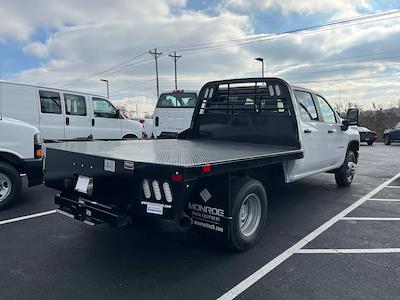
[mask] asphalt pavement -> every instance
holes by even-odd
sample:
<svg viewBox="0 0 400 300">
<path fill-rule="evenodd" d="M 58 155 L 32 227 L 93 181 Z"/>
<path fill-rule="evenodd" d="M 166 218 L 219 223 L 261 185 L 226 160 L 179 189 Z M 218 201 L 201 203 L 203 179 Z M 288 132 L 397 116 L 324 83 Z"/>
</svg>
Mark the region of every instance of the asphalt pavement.
<svg viewBox="0 0 400 300">
<path fill-rule="evenodd" d="M 43 186 L 24 189 L 22 200 L 0 214 L 0 298 L 5 299 L 61 299 L 65 298 L 82 299 L 215 299 L 219 297 L 230 299 L 234 296 L 243 299 L 394 299 L 400 295 L 400 200 L 400 179 L 395 179 L 400 171 L 400 145 L 385 146 L 380 143 L 360 148 L 360 160 L 355 180 L 350 188 L 337 188 L 332 174 L 323 174 L 269 190 L 268 195 L 270 203 L 268 221 L 262 240 L 257 246 L 244 253 L 230 251 L 215 241 L 192 232 L 183 232 L 168 222 L 140 222 L 129 227 L 110 228 L 106 225 L 91 227 L 72 220 L 54 212 L 53 198 L 56 192 Z M 38 213 L 37 217 L 28 219 L 18 218 Z"/>
</svg>

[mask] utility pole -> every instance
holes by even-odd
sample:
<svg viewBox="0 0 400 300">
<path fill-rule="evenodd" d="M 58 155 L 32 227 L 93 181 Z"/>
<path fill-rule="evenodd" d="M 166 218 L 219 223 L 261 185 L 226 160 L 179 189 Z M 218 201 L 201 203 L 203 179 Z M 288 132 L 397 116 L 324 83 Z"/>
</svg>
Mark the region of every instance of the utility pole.
<svg viewBox="0 0 400 300">
<path fill-rule="evenodd" d="M 177 56 L 176 51 L 175 51 L 172 53 L 168 55 L 174 59 L 174 63 L 175 77 L 175 90 L 177 90 L 177 60 L 182 57 L 182 55 L 178 55 Z"/>
<path fill-rule="evenodd" d="M 149 51 L 149 55 L 150 54 L 154 57 L 155 61 L 156 73 L 156 79 L 157 97 L 157 101 L 160 95 L 159 86 L 158 68 L 158 57 L 162 55 L 163 54 L 162 52 L 158 52 L 157 48 L 153 48 L 155 49 L 153 51 Z"/>
</svg>

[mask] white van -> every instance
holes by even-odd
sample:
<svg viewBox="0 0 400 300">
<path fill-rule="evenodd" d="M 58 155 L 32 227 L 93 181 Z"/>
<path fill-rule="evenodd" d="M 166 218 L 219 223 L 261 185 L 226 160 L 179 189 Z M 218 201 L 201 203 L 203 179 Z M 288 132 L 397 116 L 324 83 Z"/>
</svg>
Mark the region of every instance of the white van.
<svg viewBox="0 0 400 300">
<path fill-rule="evenodd" d="M 126 119 L 107 99 L 101 96 L 70 91 L 28 85 L 5 82 L 0 82 L 0 89 L 2 92 L 2 106 L 3 116 L 23 121 L 27 123 L 31 124 L 39 129 L 44 140 L 102 139 L 111 139 L 142 138 L 143 126 L 138 122 Z"/>
<path fill-rule="evenodd" d="M 197 92 L 193 91 L 176 90 L 171 92 L 165 92 L 160 95 L 153 117 L 153 137 L 157 138 L 176 137 L 178 133 L 190 128 L 192 118 L 197 100 Z"/>
</svg>

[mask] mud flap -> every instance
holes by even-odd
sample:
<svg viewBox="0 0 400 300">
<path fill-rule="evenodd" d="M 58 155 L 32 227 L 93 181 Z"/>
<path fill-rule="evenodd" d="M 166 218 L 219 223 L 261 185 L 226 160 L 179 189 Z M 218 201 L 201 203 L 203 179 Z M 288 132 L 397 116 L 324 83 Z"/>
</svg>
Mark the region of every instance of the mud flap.
<svg viewBox="0 0 400 300">
<path fill-rule="evenodd" d="M 192 229 L 204 233 L 211 234 L 222 239 L 228 239 L 229 228 L 231 219 L 230 212 L 230 203 L 229 199 L 230 195 L 230 174 L 223 174 L 204 178 L 203 178 L 197 182 L 196 186 L 192 192 L 188 202 L 186 206 L 185 211 L 193 221 Z"/>
</svg>

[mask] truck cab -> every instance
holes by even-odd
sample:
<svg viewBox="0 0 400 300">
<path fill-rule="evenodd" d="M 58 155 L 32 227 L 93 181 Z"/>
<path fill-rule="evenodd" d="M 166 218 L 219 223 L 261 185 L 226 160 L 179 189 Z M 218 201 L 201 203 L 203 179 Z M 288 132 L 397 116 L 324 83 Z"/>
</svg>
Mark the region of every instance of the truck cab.
<svg viewBox="0 0 400 300">
<path fill-rule="evenodd" d="M 42 141 L 40 135 L 39 130 L 33 126 L 24 122 L 8 118 L 0 118 L 0 209 L 3 209 L 18 199 L 22 188 L 22 183 L 21 176 L 25 174 L 28 180 L 28 186 L 32 186 L 41 184 L 43 180 L 42 173 Z"/>
<path fill-rule="evenodd" d="M 195 91 L 175 90 L 176 91 L 162 93 L 159 98 L 153 116 L 153 138 L 176 138 L 179 133 L 191 127 L 190 126 L 197 101 L 197 94 Z"/>
<path fill-rule="evenodd" d="M 304 158 L 302 159 L 287 163 L 286 181 L 291 182 L 315 174 L 335 169 L 342 165 L 346 155 L 346 152 L 350 149 L 358 153 L 359 141 L 359 134 L 356 129 L 343 123 L 343 119 L 334 110 L 324 97 L 319 92 L 296 86 L 290 86 L 295 100 L 294 106 L 298 117 L 300 139 L 304 148 Z M 354 157 L 357 161 L 358 156 Z"/>
</svg>

